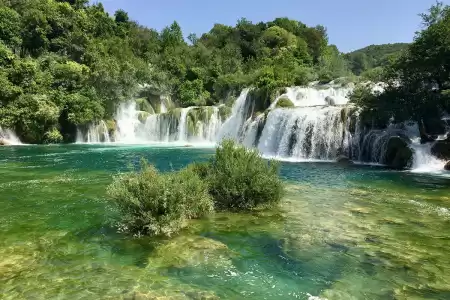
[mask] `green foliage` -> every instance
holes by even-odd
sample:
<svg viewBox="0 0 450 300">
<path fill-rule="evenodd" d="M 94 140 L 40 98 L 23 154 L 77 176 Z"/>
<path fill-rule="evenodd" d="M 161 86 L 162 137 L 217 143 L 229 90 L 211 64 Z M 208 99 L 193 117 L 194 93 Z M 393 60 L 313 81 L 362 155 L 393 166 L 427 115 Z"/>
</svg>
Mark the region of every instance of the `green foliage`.
<svg viewBox="0 0 450 300">
<path fill-rule="evenodd" d="M 204 90 L 203 82 L 199 79 L 196 79 L 192 81 L 186 81 L 181 84 L 179 92 L 179 100 L 182 107 L 195 106 L 201 106 L 206 104 L 206 101 L 210 96 L 209 92 Z"/>
<path fill-rule="evenodd" d="M 21 41 L 20 32 L 21 28 L 21 24 L 20 15 L 14 10 L 5 6 L 0 6 L 0 39 L 7 45 L 13 47 L 20 45 Z"/>
<path fill-rule="evenodd" d="M 349 65 L 352 71 L 356 75 L 360 75 L 363 73 L 375 68 L 387 66 L 392 58 L 400 55 L 409 45 L 405 43 L 396 43 L 394 44 L 372 45 L 352 52 L 345 55 L 346 59 L 349 61 Z"/>
<path fill-rule="evenodd" d="M 115 111 L 120 102 L 149 95 L 171 95 L 175 107 L 228 104 L 245 87 L 257 87 L 267 99 L 280 87 L 305 84 L 321 76 L 331 80 L 346 73 L 338 54 L 330 56 L 326 31 L 323 26 L 309 27 L 300 22 L 284 18 L 278 18 L 271 22 L 253 23 L 245 19 L 240 19 L 235 26 L 216 24 L 209 32 L 198 37 L 192 33 L 189 37 L 190 44 L 185 42 L 180 25 L 176 21 L 159 32 L 139 25 L 130 19 L 127 12 L 118 9 L 112 17 L 107 13 L 101 3 L 93 4 L 86 0 L 48 0 L 28 1 L 3 1 L 0 10 L 0 124 L 13 124 L 22 139 L 35 143 L 46 140 L 47 125 L 33 126 L 19 126 L 14 109 L 23 106 L 21 96 L 45 98 L 57 107 L 60 114 L 54 127 L 59 129 L 68 143 L 75 140 L 76 126 L 86 126 L 101 119 L 112 119 Z M 33 118 L 34 113 L 22 113 L 23 118 Z M 24 123 L 35 123 L 36 120 L 24 119 Z M 20 130 L 38 130 L 29 134 Z M 160 111 L 151 101 L 154 112 Z"/>
<path fill-rule="evenodd" d="M 186 227 L 189 219 L 201 218 L 213 211 L 213 203 L 208 193 L 208 185 L 190 168 L 176 172 L 161 174 L 153 167 L 144 162 L 140 171 L 121 175 L 115 178 L 113 183 L 108 188 L 108 196 L 120 211 L 120 229 L 129 233 L 161 236 L 171 236 Z"/>
<path fill-rule="evenodd" d="M 289 108 L 294 107 L 294 105 L 291 100 L 290 100 L 287 98 L 282 98 L 278 100 L 277 103 L 276 107 L 279 108 Z"/>
<path fill-rule="evenodd" d="M 51 130 L 47 131 L 44 135 L 44 143 L 51 144 L 55 144 L 60 143 L 63 141 L 63 137 L 57 128 L 52 128 Z"/>
<path fill-rule="evenodd" d="M 437 2 L 430 10 L 428 14 L 422 14 L 424 29 L 417 33 L 413 43 L 409 45 L 398 57 L 390 59 L 389 65 L 384 68 L 383 73 L 384 81 L 388 84 L 382 93 L 375 97 L 366 95 L 356 102 L 368 110 L 391 115 L 397 123 L 407 120 L 415 120 L 422 128 L 422 124 L 432 124 L 440 120 L 441 116 L 450 111 L 450 99 L 447 92 L 450 87 L 450 62 L 448 58 L 450 54 L 450 7 Z M 425 132 L 421 127 L 421 135 Z"/>
<path fill-rule="evenodd" d="M 278 175 L 279 171 L 279 164 L 274 161 L 267 161 L 262 158 L 256 150 L 250 150 L 238 145 L 231 141 L 223 141 L 216 150 L 216 154 L 210 165 L 209 171 L 205 172 L 205 165 L 195 166 L 202 176 L 207 173 L 207 180 L 209 184 L 210 193 L 213 197 L 216 209 L 221 210 L 240 211 L 251 210 L 263 206 L 270 206 L 278 203 L 281 199 L 284 189 L 283 184 Z"/>
</svg>

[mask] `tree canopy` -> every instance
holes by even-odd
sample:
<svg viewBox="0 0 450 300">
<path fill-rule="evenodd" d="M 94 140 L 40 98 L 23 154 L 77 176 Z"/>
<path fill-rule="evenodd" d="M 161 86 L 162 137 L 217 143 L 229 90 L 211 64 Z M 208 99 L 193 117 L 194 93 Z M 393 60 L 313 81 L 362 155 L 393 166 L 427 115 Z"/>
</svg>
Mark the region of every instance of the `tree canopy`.
<svg viewBox="0 0 450 300">
<path fill-rule="evenodd" d="M 434 132 L 437 128 L 431 124 L 439 123 L 442 116 L 450 111 L 450 7 L 438 2 L 436 5 L 432 6 L 428 13 L 422 14 L 423 24 L 423 29 L 417 32 L 413 42 L 399 56 L 394 59 L 385 68 L 383 81 L 388 85 L 384 91 L 375 97 L 358 97 L 364 94 L 360 92 L 354 95 L 357 101 L 365 110 L 393 117 L 394 122 L 401 122 L 407 120 L 413 120 L 419 123 L 422 135 L 426 130 Z"/>
</svg>

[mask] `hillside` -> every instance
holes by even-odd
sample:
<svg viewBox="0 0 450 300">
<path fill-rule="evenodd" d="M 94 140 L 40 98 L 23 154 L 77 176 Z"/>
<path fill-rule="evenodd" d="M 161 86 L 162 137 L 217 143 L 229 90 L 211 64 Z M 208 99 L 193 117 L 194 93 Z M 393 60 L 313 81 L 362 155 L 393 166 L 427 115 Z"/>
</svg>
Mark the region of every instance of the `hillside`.
<svg viewBox="0 0 450 300">
<path fill-rule="evenodd" d="M 393 44 L 371 45 L 361 49 L 345 54 L 345 56 L 349 62 L 349 66 L 354 74 L 359 75 L 365 71 L 379 67 L 383 67 L 389 62 L 389 58 L 397 55 L 409 45 L 408 43 L 395 43 Z"/>
</svg>

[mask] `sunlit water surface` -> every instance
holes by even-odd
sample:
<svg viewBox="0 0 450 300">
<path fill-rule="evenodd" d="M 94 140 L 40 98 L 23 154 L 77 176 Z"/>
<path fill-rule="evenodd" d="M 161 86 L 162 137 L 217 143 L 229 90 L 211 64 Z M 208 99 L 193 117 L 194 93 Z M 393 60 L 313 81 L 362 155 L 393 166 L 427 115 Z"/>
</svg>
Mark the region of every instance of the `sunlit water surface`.
<svg viewBox="0 0 450 300">
<path fill-rule="evenodd" d="M 70 146 L 25 146 L 0 148 L 0 299 L 320 299 L 418 299 L 450 299 L 450 179 L 434 176 L 391 171 L 379 167 L 363 166 L 344 167 L 329 163 L 282 163 L 282 175 L 288 186 L 288 192 L 279 210 L 248 215 L 230 214 L 217 214 L 209 219 L 194 222 L 189 230 L 170 240 L 128 237 L 117 233 L 111 222 L 116 213 L 105 199 L 105 188 L 115 174 L 137 166 L 142 156 L 164 171 L 176 170 L 193 161 L 207 160 L 213 153 L 214 149 L 177 148 L 138 146 L 105 146 L 74 145 Z"/>
</svg>

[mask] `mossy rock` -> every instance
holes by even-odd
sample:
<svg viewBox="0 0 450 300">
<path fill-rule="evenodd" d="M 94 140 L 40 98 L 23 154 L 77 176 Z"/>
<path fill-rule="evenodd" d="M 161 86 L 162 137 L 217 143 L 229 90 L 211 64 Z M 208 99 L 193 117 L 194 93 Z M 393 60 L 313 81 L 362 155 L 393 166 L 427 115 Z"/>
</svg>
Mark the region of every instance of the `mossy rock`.
<svg viewBox="0 0 450 300">
<path fill-rule="evenodd" d="M 281 97 L 277 102 L 276 107 L 279 108 L 290 108 L 295 107 L 295 106 L 292 101 L 289 98 L 285 97 Z"/>
<path fill-rule="evenodd" d="M 224 121 L 228 119 L 231 115 L 232 113 L 232 109 L 233 108 L 223 105 L 219 107 L 219 114 L 221 118 L 222 121 Z"/>
<path fill-rule="evenodd" d="M 342 156 L 339 156 L 336 160 L 336 161 L 339 165 L 346 166 L 351 165 L 354 163 L 350 160 L 351 159 L 346 156 L 340 155 Z"/>
<path fill-rule="evenodd" d="M 198 265 L 229 269 L 232 265 L 231 259 L 232 253 L 225 244 L 215 240 L 199 236 L 179 236 L 156 248 L 155 250 L 149 259 L 149 267 L 163 268 L 174 267 L 179 268 L 200 266 Z"/>
<path fill-rule="evenodd" d="M 444 169 L 444 170 L 449 171 L 450 171 L 450 161 L 449 161 L 445 164 Z"/>
<path fill-rule="evenodd" d="M 152 105 L 145 98 L 141 98 L 135 100 L 137 108 L 137 110 L 146 112 L 152 114 L 156 113 L 156 111 Z"/>
<path fill-rule="evenodd" d="M 181 113 L 182 109 L 180 108 L 175 108 L 170 110 L 166 113 L 165 114 L 167 115 L 175 118 L 178 119 L 181 117 Z"/>
<path fill-rule="evenodd" d="M 389 138 L 386 150 L 384 163 L 390 167 L 397 169 L 404 169 L 410 166 L 411 162 L 412 162 L 413 152 L 409 147 L 407 142 L 399 136 L 394 136 Z"/>
<path fill-rule="evenodd" d="M 145 123 L 147 119 L 147 118 L 152 114 L 145 111 L 141 111 L 139 112 L 138 113 L 138 118 L 141 123 Z"/>
<path fill-rule="evenodd" d="M 115 120 L 111 119 L 107 120 L 105 120 L 105 123 L 109 133 L 110 133 L 110 135 L 117 130 L 117 125 Z"/>
<path fill-rule="evenodd" d="M 448 160 L 450 160 L 450 141 L 444 140 L 440 141 L 438 141 L 433 145 L 431 149 L 431 153 L 435 156 L 441 159 Z"/>
</svg>

